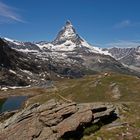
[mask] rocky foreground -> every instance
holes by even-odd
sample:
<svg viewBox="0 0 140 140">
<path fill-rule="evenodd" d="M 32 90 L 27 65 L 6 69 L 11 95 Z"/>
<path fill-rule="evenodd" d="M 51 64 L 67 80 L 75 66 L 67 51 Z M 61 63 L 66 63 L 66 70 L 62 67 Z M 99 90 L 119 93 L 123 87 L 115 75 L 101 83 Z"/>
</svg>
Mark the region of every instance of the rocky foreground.
<svg viewBox="0 0 140 140">
<path fill-rule="evenodd" d="M 56 140 L 61 138 L 67 135 L 71 132 L 76 132 L 79 128 L 83 128 L 87 127 L 87 124 L 93 123 L 93 124 L 98 122 L 102 119 L 107 117 L 113 115 L 115 111 L 115 107 L 111 104 L 107 103 L 85 103 L 77 104 L 72 102 L 72 103 L 57 102 L 56 100 L 51 100 L 46 103 L 41 105 L 39 104 L 35 104 L 28 107 L 16 113 L 11 117 L 0 124 L 0 140 Z"/>
</svg>

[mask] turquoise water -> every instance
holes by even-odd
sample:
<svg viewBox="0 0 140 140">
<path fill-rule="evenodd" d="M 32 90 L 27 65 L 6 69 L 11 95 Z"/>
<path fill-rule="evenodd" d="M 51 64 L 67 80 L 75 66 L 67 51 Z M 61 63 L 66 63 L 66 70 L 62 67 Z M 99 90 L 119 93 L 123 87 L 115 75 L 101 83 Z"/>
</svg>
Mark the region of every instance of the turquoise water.
<svg viewBox="0 0 140 140">
<path fill-rule="evenodd" d="M 0 113 L 2 113 L 8 111 L 13 111 L 21 108 L 23 104 L 27 98 L 27 96 L 13 96 L 15 97 L 10 97 L 6 99 L 0 99 Z"/>
</svg>

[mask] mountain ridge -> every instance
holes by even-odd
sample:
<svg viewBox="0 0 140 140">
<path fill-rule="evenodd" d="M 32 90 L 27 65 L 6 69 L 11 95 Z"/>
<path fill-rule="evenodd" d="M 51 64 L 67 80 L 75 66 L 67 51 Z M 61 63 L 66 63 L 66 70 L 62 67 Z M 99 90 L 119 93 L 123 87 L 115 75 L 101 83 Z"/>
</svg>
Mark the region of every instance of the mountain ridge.
<svg viewBox="0 0 140 140">
<path fill-rule="evenodd" d="M 138 47 L 128 48 L 119 48 L 115 47 L 107 49 L 104 50 L 106 50 L 117 60 L 122 63 L 128 66 L 132 66 L 140 68 L 140 46 L 136 46 Z"/>
<path fill-rule="evenodd" d="M 55 40 L 51 42 L 40 42 L 36 43 L 28 42 L 22 42 L 9 39 L 5 38 L 1 39 L 2 43 L 5 43 L 5 46 L 11 50 L 16 56 L 7 55 L 7 57 L 12 63 L 12 67 L 8 68 L 4 68 L 10 70 L 15 70 L 15 73 L 21 77 L 27 78 L 26 83 L 36 85 L 40 85 L 45 84 L 46 80 L 48 80 L 52 77 L 54 79 L 67 77 L 68 78 L 80 77 L 84 75 L 90 74 L 94 74 L 100 72 L 107 72 L 111 71 L 120 73 L 129 74 L 140 76 L 139 72 L 131 70 L 119 61 L 117 59 L 113 58 L 111 53 L 107 50 L 103 50 L 99 48 L 92 46 L 77 34 L 76 31 L 70 21 L 67 21 L 65 26 L 61 29 L 57 36 Z M 5 52 L 9 55 L 9 50 Z"/>
</svg>

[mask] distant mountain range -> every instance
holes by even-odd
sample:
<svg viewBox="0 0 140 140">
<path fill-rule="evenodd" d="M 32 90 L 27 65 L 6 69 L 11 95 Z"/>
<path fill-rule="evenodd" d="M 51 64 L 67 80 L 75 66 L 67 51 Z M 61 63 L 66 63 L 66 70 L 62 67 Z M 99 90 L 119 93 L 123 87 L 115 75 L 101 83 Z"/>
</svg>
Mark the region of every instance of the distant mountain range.
<svg viewBox="0 0 140 140">
<path fill-rule="evenodd" d="M 0 38 L 0 86 L 17 86 L 34 85 L 47 86 L 46 83 L 51 79 L 55 79 L 67 77 L 68 78 L 80 77 L 87 74 L 92 74 L 100 72 L 117 72 L 126 74 L 130 74 L 140 76 L 140 71 L 138 70 L 140 67 L 140 47 L 134 48 L 116 48 L 102 49 L 91 45 L 80 36 L 76 32 L 76 31 L 70 21 L 67 21 L 64 27 L 60 31 L 54 41 L 50 42 L 43 41 L 34 43 L 30 42 L 22 42 L 5 38 Z M 135 67 L 135 70 L 130 69 L 129 66 Z"/>
<path fill-rule="evenodd" d="M 104 50 L 109 52 L 107 53 L 110 53 L 115 59 L 124 64 L 132 68 L 138 69 L 139 67 L 140 69 L 140 46 L 139 46 L 135 48 L 119 48 L 113 47 L 115 48 L 104 49 Z"/>
</svg>

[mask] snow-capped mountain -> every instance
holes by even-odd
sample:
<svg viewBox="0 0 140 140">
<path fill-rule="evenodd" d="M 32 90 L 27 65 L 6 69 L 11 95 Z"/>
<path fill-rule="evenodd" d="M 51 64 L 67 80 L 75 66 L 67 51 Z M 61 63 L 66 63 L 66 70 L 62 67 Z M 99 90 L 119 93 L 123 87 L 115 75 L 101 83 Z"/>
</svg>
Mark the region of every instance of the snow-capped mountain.
<svg viewBox="0 0 140 140">
<path fill-rule="evenodd" d="M 91 45 L 81 37 L 78 35 L 75 29 L 71 23 L 70 21 L 67 21 L 65 25 L 60 31 L 57 36 L 55 40 L 50 43 L 38 43 L 36 44 L 39 48 L 44 49 L 42 48 L 47 48 L 51 50 L 52 51 L 77 51 L 82 49 L 82 51 L 84 50 L 88 52 L 92 52 L 97 53 L 109 55 L 110 54 L 97 47 L 95 47 Z"/>
<path fill-rule="evenodd" d="M 128 48 L 119 48 L 115 47 L 107 49 L 105 50 L 108 50 L 108 54 L 109 53 L 116 59 L 122 63 L 129 66 L 140 67 L 140 46 L 136 47 Z"/>
<path fill-rule="evenodd" d="M 26 86 L 32 84 L 36 85 L 40 83 L 46 82 L 49 77 L 49 72 L 47 60 L 45 64 L 42 60 L 37 61 L 39 60 L 33 55 L 29 53 L 25 53 L 17 51 L 14 49 L 10 48 L 8 44 L 6 43 L 1 39 L 0 40 L 0 86 Z"/>
<path fill-rule="evenodd" d="M 22 85 L 20 81 L 24 81 L 26 85 L 42 85 L 42 83 L 46 83 L 46 80 L 52 77 L 54 78 L 52 79 L 68 77 L 70 78 L 79 77 L 87 74 L 91 74 L 101 72 L 106 72 L 110 71 L 122 73 L 135 75 L 140 76 L 140 74 L 128 68 L 123 65 L 117 60 L 111 56 L 112 54 L 107 50 L 103 50 L 97 47 L 92 46 L 79 35 L 77 33 L 70 21 L 67 21 L 64 27 L 60 31 L 57 36 L 55 40 L 51 42 L 43 41 L 35 43 L 33 42 L 23 42 L 9 39 L 5 38 L 0 39 L 0 46 L 2 50 L 0 58 L 0 75 L 2 75 L 0 81 L 3 81 L 0 85 L 12 85 L 16 84 L 17 85 Z M 17 83 L 15 83 L 14 77 L 15 76 L 11 76 L 11 73 L 16 76 L 19 82 Z M 8 79 L 10 82 L 6 82 Z M 13 80 L 13 84 L 11 82 Z"/>
<path fill-rule="evenodd" d="M 70 41 L 71 41 L 77 45 L 78 45 L 82 42 L 80 41 L 83 41 L 80 37 L 76 32 L 76 31 L 70 21 L 67 21 L 66 24 L 61 30 L 58 34 L 56 38 L 52 43 L 55 45 L 58 45 L 63 43 L 69 40 Z"/>
<path fill-rule="evenodd" d="M 109 51 L 102 51 L 102 49 L 89 44 L 89 43 L 80 36 L 77 33 L 75 29 L 71 23 L 70 21 L 67 21 L 65 25 L 60 31 L 56 37 L 56 39 L 55 40 L 51 42 L 45 41 L 35 42 L 37 43 L 31 42 L 23 42 L 7 38 L 3 38 L 6 43 L 13 48 L 18 50 L 19 51 L 29 52 L 40 51 L 50 51 L 48 50 L 55 52 L 63 51 L 64 52 L 69 52 L 69 51 L 73 52 L 80 51 L 91 52 L 101 54 L 109 55 L 111 54 L 107 52 Z"/>
<path fill-rule="evenodd" d="M 41 50 L 40 49 L 37 45 L 31 42 L 23 42 L 11 39 L 7 38 L 2 38 L 4 42 L 6 42 L 10 47 L 19 51 L 30 52 L 39 50 L 37 51 Z"/>
</svg>

